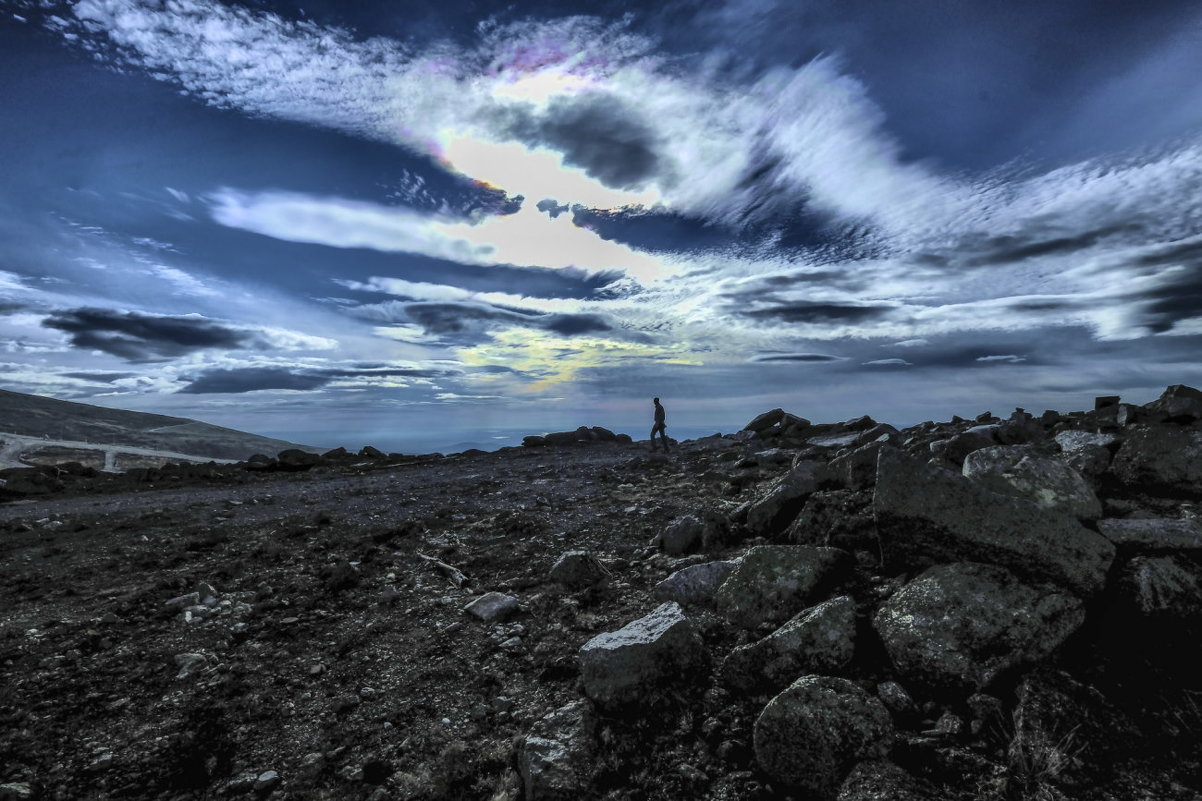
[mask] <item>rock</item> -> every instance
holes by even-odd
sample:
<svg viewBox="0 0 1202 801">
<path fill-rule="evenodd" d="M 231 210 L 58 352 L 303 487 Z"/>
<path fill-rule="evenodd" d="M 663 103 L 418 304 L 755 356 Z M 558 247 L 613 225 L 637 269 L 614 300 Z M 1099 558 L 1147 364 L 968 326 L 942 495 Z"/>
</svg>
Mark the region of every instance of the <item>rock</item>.
<svg viewBox="0 0 1202 801">
<path fill-rule="evenodd" d="M 617 435 L 611 430 L 598 426 L 593 426 L 590 430 L 594 439 L 604 442 L 615 442 L 617 439 Z"/>
<path fill-rule="evenodd" d="M 1047 588 L 1024 585 L 1012 572 L 997 566 L 965 562 L 931 567 L 901 589 L 883 604 L 872 621 L 894 666 L 900 674 L 935 689 L 982 689 L 1011 667 L 1034 663 L 1050 654 L 1085 621 L 1084 604 L 1076 597 Z"/>
<path fill-rule="evenodd" d="M 672 521 L 662 533 L 660 543 L 666 554 L 673 555 L 681 555 L 693 552 L 702 543 L 703 526 L 701 521 L 693 515 L 686 515 Z"/>
<path fill-rule="evenodd" d="M 678 570 L 654 586 L 652 593 L 657 599 L 685 604 L 695 603 L 704 604 L 711 602 L 718 588 L 735 568 L 738 562 L 731 560 L 723 560 L 694 565 Z"/>
<path fill-rule="evenodd" d="M 1121 550 L 1142 553 L 1153 553 L 1169 551 L 1202 551 L 1202 524 L 1192 519 L 1154 519 L 1104 519 L 1097 522 L 1099 532 Z"/>
<path fill-rule="evenodd" d="M 194 653 L 179 653 L 174 656 L 174 662 L 180 668 L 175 678 L 183 679 L 197 672 L 207 664 L 207 659 L 204 654 Z"/>
<path fill-rule="evenodd" d="M 903 717 L 914 715 L 918 710 L 912 698 L 902 685 L 895 681 L 886 681 L 879 684 L 876 689 L 877 695 L 889 710 L 896 716 Z"/>
<path fill-rule="evenodd" d="M 619 433 L 615 435 L 615 442 L 622 444 L 632 444 L 633 440 L 630 435 L 623 433 Z"/>
<path fill-rule="evenodd" d="M 256 779 L 255 786 L 255 790 L 259 792 L 263 792 L 271 789 L 279 783 L 280 777 L 277 771 L 273 770 L 268 770 L 259 774 Z"/>
<path fill-rule="evenodd" d="M 930 443 L 929 448 L 932 455 L 953 463 L 960 465 L 970 453 L 983 448 L 992 446 L 997 443 L 992 434 L 997 426 L 979 426 L 957 435 Z"/>
<path fill-rule="evenodd" d="M 715 593 L 715 606 L 731 622 L 746 628 L 753 628 L 765 622 L 782 622 L 813 603 L 831 582 L 839 568 L 848 564 L 850 560 L 848 553 L 834 548 L 784 545 L 765 545 L 751 548 Z"/>
<path fill-rule="evenodd" d="M 502 620 L 518 609 L 519 603 L 516 597 L 502 593 L 493 591 L 478 597 L 464 606 L 463 611 L 485 622 L 490 622 Z"/>
<path fill-rule="evenodd" d="M 1097 433 L 1078 430 L 1067 430 L 1056 433 L 1054 440 L 1060 448 L 1062 452 L 1069 453 L 1092 447 L 1099 447 L 1108 448 L 1121 440 L 1117 435 L 1109 433 Z"/>
<path fill-rule="evenodd" d="M 1165 426 L 1156 426 L 1151 428 L 1137 429 L 1128 435 L 1113 460 L 1111 470 L 1124 483 L 1144 489 L 1179 491 L 1197 494 L 1202 483 L 1202 431 Z"/>
<path fill-rule="evenodd" d="M 872 513 L 871 498 L 866 493 L 844 490 L 817 491 L 807 499 L 801 512 L 785 532 L 786 538 L 791 542 L 806 545 L 826 545 L 851 550 L 863 548 L 875 551 L 877 547 L 876 525 Z"/>
<path fill-rule="evenodd" d="M 763 431 L 776 425 L 781 422 L 785 415 L 784 409 L 777 408 L 770 411 L 758 415 L 743 428 L 744 431 L 751 431 L 756 433 Z"/>
<path fill-rule="evenodd" d="M 574 590 L 584 589 L 605 583 L 610 577 L 610 571 L 593 555 L 585 551 L 568 551 L 561 555 L 550 570 L 550 578 Z"/>
<path fill-rule="evenodd" d="M 854 653 L 855 631 L 855 601 L 849 596 L 840 596 L 803 611 L 768 636 L 754 643 L 737 647 L 727 657 L 723 666 L 723 676 L 727 683 L 740 690 L 749 691 L 763 684 L 775 690 L 785 686 L 804 674 L 835 674 L 850 662 Z"/>
<path fill-rule="evenodd" d="M 386 458 L 386 454 L 380 450 L 370 445 L 364 445 L 357 454 L 361 457 L 364 457 L 376 459 L 381 459 Z"/>
<path fill-rule="evenodd" d="M 548 443 L 545 437 L 537 435 L 530 435 L 523 437 L 522 444 L 525 447 L 543 447 L 549 444 Z"/>
<path fill-rule="evenodd" d="M 960 735 L 964 729 L 964 720 L 949 710 L 943 713 L 932 728 L 922 732 L 923 736 L 946 737 L 955 737 Z"/>
<path fill-rule="evenodd" d="M 836 801 L 941 801 L 947 796 L 926 782 L 912 776 L 892 762 L 881 760 L 872 760 L 858 763 L 841 786 Z"/>
<path fill-rule="evenodd" d="M 525 786 L 525 801 L 574 801 L 582 795 L 590 784 L 592 740 L 595 725 L 590 707 L 585 700 L 577 700 L 550 713 L 537 721 L 522 741 L 518 751 L 518 768 Z"/>
<path fill-rule="evenodd" d="M 1144 738 L 1132 721 L 1093 687 L 1080 682 L 1065 672 L 1048 668 L 1039 668 L 1024 677 L 1015 690 L 1016 702 L 1013 715 L 1014 734 L 1009 747 L 1012 758 L 1039 756 L 1058 756 L 1066 770 L 1081 769 L 1095 770 L 1110 768 L 1100 761 L 1129 750 L 1131 744 Z"/>
<path fill-rule="evenodd" d="M 887 441 L 874 441 L 855 450 L 837 457 L 830 462 L 828 468 L 831 478 L 846 489 L 857 490 L 868 488 L 875 484 L 878 458 L 881 448 L 887 446 Z"/>
<path fill-rule="evenodd" d="M 828 449 L 838 449 L 855 446 L 863 440 L 862 433 L 858 431 L 852 431 L 811 436 L 807 438 L 806 444 L 813 447 Z"/>
<path fill-rule="evenodd" d="M 573 444 L 578 441 L 580 436 L 578 431 L 565 431 L 563 432 L 554 432 L 543 435 L 548 445 L 556 446 Z"/>
<path fill-rule="evenodd" d="M 811 461 L 803 461 L 770 485 L 768 489 L 748 510 L 747 526 L 757 533 L 776 533 L 787 527 L 801 509 L 807 497 L 815 491 L 826 478 L 825 464 Z"/>
<path fill-rule="evenodd" d="M 997 563 L 1035 580 L 1046 579 L 1066 586 L 1087 597 L 1101 589 L 1114 554 L 1114 546 L 1102 536 L 1089 530 L 1068 515 L 1041 508 L 1032 502 L 994 493 L 957 474 L 921 462 L 892 448 L 881 451 L 873 507 L 882 549 L 887 564 L 921 568 L 934 563 L 967 560 Z"/>
<path fill-rule="evenodd" d="M 279 452 L 276 458 L 278 469 L 288 471 L 301 471 L 310 469 L 321 462 L 321 457 L 316 454 L 293 448 Z"/>
<path fill-rule="evenodd" d="M 0 784 L 0 801 L 27 801 L 33 798 L 33 792 L 31 786 L 27 783 L 13 782 Z"/>
<path fill-rule="evenodd" d="M 320 456 L 325 460 L 335 460 L 344 459 L 350 457 L 350 454 L 345 447 L 340 446 L 325 452 Z"/>
<path fill-rule="evenodd" d="M 670 602 L 661 605 L 644 617 L 630 623 L 618 630 L 597 635 L 581 647 L 579 657 L 585 694 L 602 705 L 616 706 L 648 699 L 660 683 L 678 683 L 696 669 L 705 659 L 704 647 L 692 624 L 684 614 L 678 604 Z"/>
<path fill-rule="evenodd" d="M 163 605 L 169 608 L 181 608 L 200 605 L 201 599 L 199 592 L 191 592 L 168 600 Z"/>
<path fill-rule="evenodd" d="M 1157 400 L 1145 405 L 1143 408 L 1165 420 L 1180 423 L 1189 423 L 1202 418 L 1202 392 L 1195 388 L 1180 384 L 1169 386 Z"/>
<path fill-rule="evenodd" d="M 759 767 L 774 780 L 803 790 L 816 799 L 833 799 L 856 762 L 886 756 L 891 744 L 893 726 L 888 712 L 879 700 L 846 679 L 818 676 L 806 676 L 799 679 L 768 703 L 754 724 L 754 750 Z"/>
<path fill-rule="evenodd" d="M 1096 445 L 1086 445 L 1071 451 L 1061 454 L 1060 458 L 1065 464 L 1096 485 L 1109 468 L 1112 460 L 1112 454 L 1108 448 Z"/>
<path fill-rule="evenodd" d="M 1102 504 L 1083 477 L 1062 461 L 1037 455 L 1031 446 L 1018 445 L 1014 446 L 993 446 L 975 451 L 966 457 L 961 471 L 964 476 L 995 492 L 1031 500 L 1041 508 L 1058 511 L 1081 519 L 1094 520 L 1102 515 Z"/>
</svg>

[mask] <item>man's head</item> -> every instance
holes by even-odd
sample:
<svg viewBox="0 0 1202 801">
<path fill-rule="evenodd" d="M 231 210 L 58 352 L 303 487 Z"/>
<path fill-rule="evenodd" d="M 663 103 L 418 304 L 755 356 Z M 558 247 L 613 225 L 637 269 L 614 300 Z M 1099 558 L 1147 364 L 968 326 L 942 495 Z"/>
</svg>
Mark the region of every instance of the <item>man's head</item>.
<svg viewBox="0 0 1202 801">
<path fill-rule="evenodd" d="M 657 405 L 660 403 L 660 399 L 658 397 L 654 397 L 656 398 L 653 398 L 653 403 Z"/>
</svg>

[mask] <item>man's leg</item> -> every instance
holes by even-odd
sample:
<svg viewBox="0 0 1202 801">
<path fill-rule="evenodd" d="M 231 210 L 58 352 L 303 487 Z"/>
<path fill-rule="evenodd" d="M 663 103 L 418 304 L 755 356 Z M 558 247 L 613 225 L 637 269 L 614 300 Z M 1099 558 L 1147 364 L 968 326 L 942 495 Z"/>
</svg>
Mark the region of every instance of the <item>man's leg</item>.
<svg viewBox="0 0 1202 801">
<path fill-rule="evenodd" d="M 656 451 L 656 445 L 655 436 L 657 431 L 657 427 L 653 427 L 650 434 L 650 441 L 652 453 Z"/>
</svg>

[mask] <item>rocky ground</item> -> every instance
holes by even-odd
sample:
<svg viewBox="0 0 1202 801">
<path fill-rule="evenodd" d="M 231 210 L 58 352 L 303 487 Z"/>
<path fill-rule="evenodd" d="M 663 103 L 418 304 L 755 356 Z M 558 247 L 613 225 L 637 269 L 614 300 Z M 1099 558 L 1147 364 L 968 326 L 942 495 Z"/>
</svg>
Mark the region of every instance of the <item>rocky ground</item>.
<svg viewBox="0 0 1202 801">
<path fill-rule="evenodd" d="M 80 463 L 0 472 L 0 799 L 160 798 L 581 799 L 1200 799 L 1202 744 L 1202 533 L 1194 505 L 1202 496 L 1202 392 L 1176 386 L 1143 408 L 1101 398 L 1090 413 L 975 417 L 896 430 L 866 418 L 822 425 L 773 409 L 736 434 L 681 443 L 666 457 L 593 428 L 528 440 L 528 447 L 448 456 L 287 452 L 235 465 L 183 465 L 106 475 Z"/>
</svg>

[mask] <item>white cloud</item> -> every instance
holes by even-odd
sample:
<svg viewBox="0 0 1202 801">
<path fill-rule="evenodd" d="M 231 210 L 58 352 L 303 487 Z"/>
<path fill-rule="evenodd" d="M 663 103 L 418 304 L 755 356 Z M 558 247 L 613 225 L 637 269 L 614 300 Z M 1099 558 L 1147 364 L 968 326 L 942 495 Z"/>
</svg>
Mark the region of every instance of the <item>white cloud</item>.
<svg viewBox="0 0 1202 801">
<path fill-rule="evenodd" d="M 912 366 L 912 363 L 900 358 L 889 358 L 885 359 L 881 359 L 868 361 L 863 363 L 866 366 Z"/>
<path fill-rule="evenodd" d="M 1013 354 L 1006 354 L 1004 355 L 989 355 L 976 358 L 976 362 L 991 363 L 1021 363 L 1027 361 L 1026 357 Z"/>
</svg>

